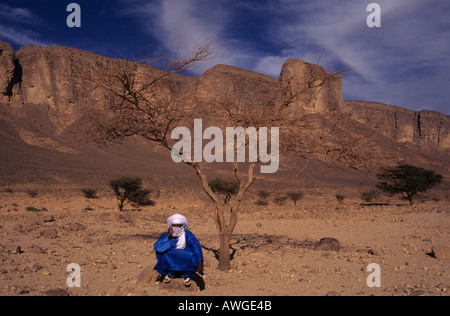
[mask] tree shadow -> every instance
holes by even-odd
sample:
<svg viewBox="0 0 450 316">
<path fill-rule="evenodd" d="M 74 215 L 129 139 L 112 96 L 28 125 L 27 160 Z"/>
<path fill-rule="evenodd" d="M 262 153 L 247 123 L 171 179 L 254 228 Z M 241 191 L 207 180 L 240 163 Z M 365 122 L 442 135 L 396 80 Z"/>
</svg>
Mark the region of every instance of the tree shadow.
<svg viewBox="0 0 450 316">
<path fill-rule="evenodd" d="M 236 253 L 243 250 L 247 248 L 262 250 L 271 248 L 275 249 L 288 246 L 290 247 L 308 249 L 313 250 L 317 244 L 317 242 L 306 240 L 303 241 L 295 240 L 286 236 L 267 235 L 249 234 L 238 234 L 234 235 L 230 244 L 231 253 L 230 256 L 230 260 L 234 260 Z M 219 261 L 220 250 L 215 248 L 202 245 L 202 249 L 212 252 L 217 260 Z"/>
</svg>

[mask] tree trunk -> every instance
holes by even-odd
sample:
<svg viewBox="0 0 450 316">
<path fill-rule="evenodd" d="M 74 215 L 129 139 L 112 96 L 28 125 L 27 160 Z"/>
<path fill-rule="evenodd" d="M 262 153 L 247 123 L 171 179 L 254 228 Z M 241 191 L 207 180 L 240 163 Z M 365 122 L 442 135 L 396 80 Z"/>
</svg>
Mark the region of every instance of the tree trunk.
<svg viewBox="0 0 450 316">
<path fill-rule="evenodd" d="M 231 268 L 231 250 L 230 246 L 231 238 L 231 234 L 223 233 L 221 233 L 220 238 L 219 262 L 219 270 L 224 271 L 230 270 Z"/>
</svg>

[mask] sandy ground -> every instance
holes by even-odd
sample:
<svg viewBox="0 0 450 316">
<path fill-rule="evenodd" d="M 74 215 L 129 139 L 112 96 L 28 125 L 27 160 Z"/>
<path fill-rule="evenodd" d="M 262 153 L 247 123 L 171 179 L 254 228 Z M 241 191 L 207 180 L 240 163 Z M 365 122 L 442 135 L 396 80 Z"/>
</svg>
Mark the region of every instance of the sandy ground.
<svg viewBox="0 0 450 316">
<path fill-rule="evenodd" d="M 110 193 L 101 194 L 99 199 L 86 199 L 77 191 L 68 191 L 63 194 L 40 194 L 34 198 L 23 192 L 6 193 L 2 191 L 0 197 L 0 295 L 43 295 L 49 290 L 64 289 L 72 296 L 103 295 L 138 296 L 142 295 L 247 296 L 351 295 L 402 296 L 411 295 L 448 296 L 450 260 L 436 259 L 430 255 L 433 245 L 439 244 L 449 246 L 449 202 L 427 202 L 414 206 L 360 207 L 361 200 L 346 199 L 342 204 L 330 198 L 309 196 L 295 206 L 291 202 L 282 207 L 271 204 L 264 208 L 250 203 L 243 206 L 232 247 L 236 250 L 232 263 L 232 271 L 219 271 L 212 249 L 218 249 L 218 239 L 211 209 L 207 204 L 159 202 L 155 207 L 147 207 L 139 211 L 119 213 L 115 200 Z M 204 248 L 206 286 L 204 291 L 182 291 L 162 289 L 153 282 L 145 283 L 139 281 L 139 275 L 147 268 L 151 268 L 157 263 L 152 245 L 166 229 L 165 219 L 175 213 L 182 213 L 188 217 L 191 231 L 196 235 Z M 75 263 L 81 267 L 81 288 L 67 287 L 67 265 Z M 366 283 L 370 273 L 365 270 L 373 262 L 381 267 L 381 288 L 369 288 Z M 318 241 L 325 237 L 337 238 L 341 244 L 341 251 L 321 251 L 313 249 Z M 58 236 L 52 239 L 41 236 L 41 232 L 55 228 Z M 37 212 L 25 210 L 30 206 L 46 210 Z"/>
</svg>

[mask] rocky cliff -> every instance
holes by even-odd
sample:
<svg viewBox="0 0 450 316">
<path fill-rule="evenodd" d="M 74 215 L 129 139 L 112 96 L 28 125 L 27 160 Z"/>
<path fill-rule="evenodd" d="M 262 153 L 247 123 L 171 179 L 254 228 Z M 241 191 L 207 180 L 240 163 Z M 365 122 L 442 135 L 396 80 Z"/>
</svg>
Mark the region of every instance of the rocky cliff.
<svg viewBox="0 0 450 316">
<path fill-rule="evenodd" d="M 125 66 L 125 60 L 108 58 L 74 48 L 26 46 L 15 52 L 8 43 L 0 42 L 0 137 L 3 143 L 0 153 L 1 160 L 17 157 L 0 167 L 15 175 L 18 167 L 13 163 L 20 162 L 21 166 L 29 164 L 19 153 L 19 142 L 26 144 L 28 153 L 34 149 L 44 150 L 51 157 L 51 152 L 78 157 L 87 151 L 78 140 L 79 128 L 88 104 L 101 97 L 86 78 L 94 78 L 96 68 L 112 73 Z M 423 165 L 443 166 L 448 172 L 448 159 L 450 118 L 446 115 L 428 111 L 417 112 L 373 102 L 344 101 L 342 95 L 342 81 L 340 77 L 332 75 L 325 81 L 321 81 L 327 74 L 323 67 L 292 59 L 284 63 L 279 79 L 231 66 L 217 65 L 198 77 L 176 75 L 174 88 L 188 85 L 199 100 L 208 101 L 233 95 L 238 97 L 240 102 L 258 102 L 271 96 L 281 84 L 290 83 L 296 92 L 302 92 L 306 85 L 312 85 L 317 88 L 297 96 L 290 110 L 291 114 L 328 113 L 345 116 L 354 123 L 352 129 L 356 139 L 367 139 L 367 146 L 373 146 L 374 152 L 389 155 L 395 153 L 397 161 L 419 162 Z M 162 70 L 138 64 L 131 64 L 139 79 L 153 72 Z M 79 168 L 74 166 L 82 161 L 74 157 L 72 170 Z M 93 156 L 96 149 L 90 146 L 88 155 Z M 105 158 L 106 152 L 99 152 L 98 157 Z M 14 147 L 14 155 L 7 151 Z M 132 152 L 129 146 L 128 153 Z"/>
<path fill-rule="evenodd" d="M 437 147 L 446 149 L 450 148 L 450 136 L 449 132 L 450 122 L 450 117 L 441 113 L 430 111 L 426 111 L 416 112 L 401 108 L 373 102 L 349 101 L 345 101 L 344 112 L 348 113 L 352 118 L 369 127 L 381 135 L 396 142 L 405 143 L 412 143 L 426 146 Z"/>
<path fill-rule="evenodd" d="M 51 119 L 55 126 L 61 128 L 69 126 L 81 116 L 85 106 L 81 99 L 90 97 L 91 90 L 87 81 L 84 87 L 77 84 L 76 76 L 92 76 L 93 65 L 113 70 L 124 64 L 123 60 L 107 58 L 85 51 L 70 48 L 26 46 L 15 53 L 8 43 L 0 42 L 0 101 L 18 110 L 24 104 L 36 104 L 48 107 Z M 372 129 L 384 137 L 397 142 L 405 142 L 448 149 L 450 148 L 449 116 L 429 111 L 416 112 L 392 106 L 371 102 L 344 101 L 342 97 L 342 81 L 338 76 L 322 85 L 316 79 L 326 73 L 322 67 L 292 59 L 284 63 L 279 81 L 289 81 L 301 91 L 307 83 L 318 85 L 317 89 L 305 93 L 295 101 L 292 111 L 308 113 L 334 111 L 347 114 L 357 121 Z M 277 84 L 276 79 L 260 74 L 230 66 L 219 65 L 207 71 L 200 78 L 186 77 L 181 79 L 197 86 L 197 96 L 204 99 L 233 93 L 250 102 L 270 93 Z"/>
</svg>

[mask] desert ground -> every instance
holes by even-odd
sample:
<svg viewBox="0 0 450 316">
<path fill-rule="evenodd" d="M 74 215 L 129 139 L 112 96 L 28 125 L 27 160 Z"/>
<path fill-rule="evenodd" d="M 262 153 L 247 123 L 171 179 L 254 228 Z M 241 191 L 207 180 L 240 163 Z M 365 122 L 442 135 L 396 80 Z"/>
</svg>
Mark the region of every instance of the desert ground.
<svg viewBox="0 0 450 316">
<path fill-rule="evenodd" d="M 450 260 L 445 253 L 431 253 L 435 245 L 449 246 L 449 201 L 445 199 L 422 201 L 413 206 L 406 205 L 404 201 L 393 201 L 391 206 L 361 206 L 362 200 L 355 194 L 338 203 L 332 191 L 316 189 L 306 192 L 305 197 L 295 205 L 289 200 L 282 206 L 271 203 L 267 206 L 256 206 L 252 194 L 242 207 L 232 246 L 235 250 L 230 271 L 219 271 L 213 249 L 219 249 L 219 240 L 212 214 L 212 206 L 206 201 L 158 198 L 155 206 L 119 213 L 114 195 L 106 190 L 98 193 L 98 199 L 86 199 L 78 189 L 51 188 L 39 191 L 34 198 L 22 188 L 0 189 L 0 296 L 27 296 L 55 295 L 86 296 L 307 296 L 339 295 L 344 296 L 448 296 L 450 283 Z M 174 213 L 184 214 L 190 221 L 190 229 L 202 243 L 205 259 L 205 286 L 202 291 L 194 284 L 187 290 L 174 280 L 172 286 L 164 287 L 155 283 L 155 273 L 150 272 L 156 263 L 153 244 L 167 228 L 166 219 Z M 381 288 L 370 288 L 367 284 L 368 275 L 367 268 L 372 263 L 380 264 L 381 272 Z M 76 262 L 81 268 L 81 287 L 69 288 L 67 266 Z M 324 237 L 336 238 L 340 243 L 339 251 L 315 250 L 316 245 Z"/>
</svg>

